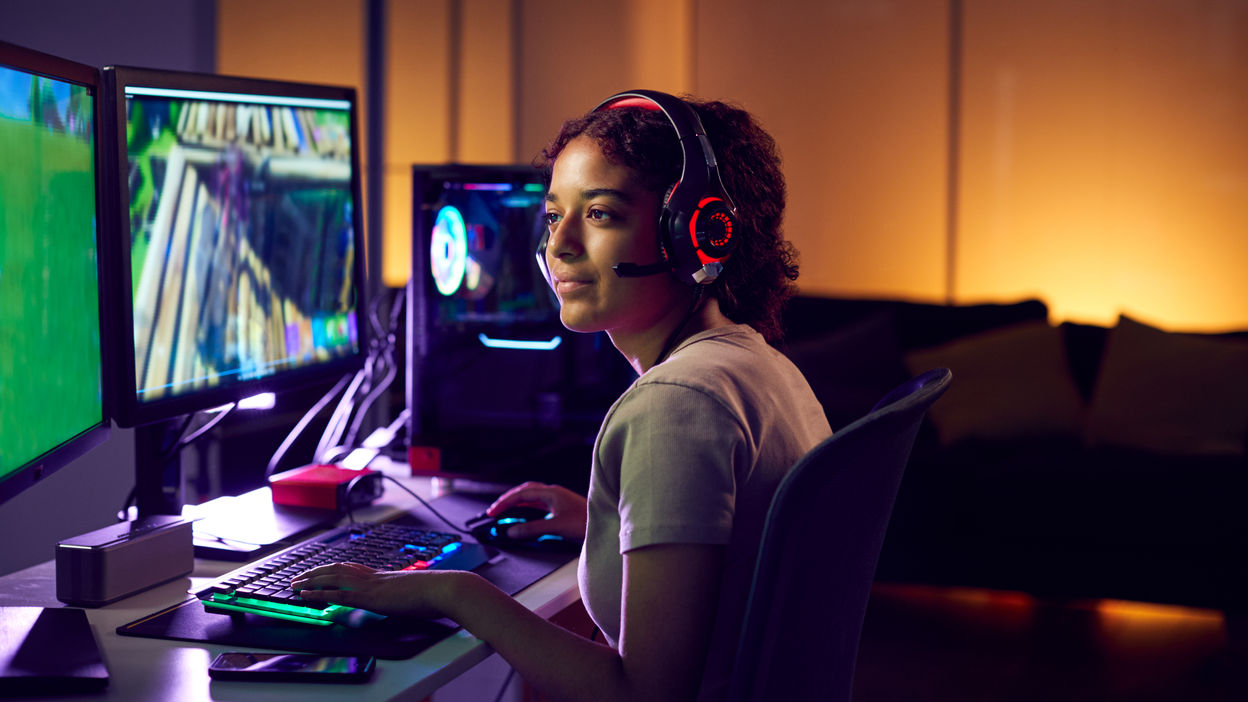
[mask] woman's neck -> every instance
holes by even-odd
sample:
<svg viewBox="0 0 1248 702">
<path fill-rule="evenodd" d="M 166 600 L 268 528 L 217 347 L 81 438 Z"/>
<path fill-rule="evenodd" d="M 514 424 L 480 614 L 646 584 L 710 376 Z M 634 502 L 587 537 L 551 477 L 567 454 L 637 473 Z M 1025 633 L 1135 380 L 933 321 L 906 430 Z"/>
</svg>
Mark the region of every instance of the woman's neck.
<svg viewBox="0 0 1248 702">
<path fill-rule="evenodd" d="M 726 317 L 720 308 L 718 299 L 712 295 L 705 295 L 693 309 L 680 310 L 668 318 L 668 322 L 654 329 L 655 333 L 634 339 L 622 339 L 612 336 L 612 342 L 637 373 L 641 375 L 670 355 L 685 339 L 711 329 L 733 325 L 733 321 Z"/>
</svg>

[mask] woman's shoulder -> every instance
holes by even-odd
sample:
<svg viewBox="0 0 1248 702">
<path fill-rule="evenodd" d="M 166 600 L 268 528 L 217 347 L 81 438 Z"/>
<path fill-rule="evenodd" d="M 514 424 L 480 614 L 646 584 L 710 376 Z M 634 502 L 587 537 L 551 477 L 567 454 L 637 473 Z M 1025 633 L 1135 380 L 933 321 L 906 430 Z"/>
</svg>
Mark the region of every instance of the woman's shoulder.
<svg viewBox="0 0 1248 702">
<path fill-rule="evenodd" d="M 777 364 L 784 365 L 785 357 L 767 343 L 761 334 L 748 325 L 734 324 L 715 328 L 698 333 L 681 342 L 664 362 L 652 368 L 641 379 L 653 374 L 655 380 L 666 379 L 687 375 L 692 372 L 700 374 L 717 369 L 723 369 L 734 372 L 743 368 L 748 371 Z"/>
<path fill-rule="evenodd" d="M 769 345 L 757 331 L 747 325 L 735 324 L 700 332 L 683 341 L 664 362 L 651 368 L 636 381 L 635 387 L 658 386 L 674 386 L 716 395 L 726 392 L 738 393 L 741 388 L 783 379 L 792 380 L 801 377 L 800 373 L 784 355 Z"/>
</svg>

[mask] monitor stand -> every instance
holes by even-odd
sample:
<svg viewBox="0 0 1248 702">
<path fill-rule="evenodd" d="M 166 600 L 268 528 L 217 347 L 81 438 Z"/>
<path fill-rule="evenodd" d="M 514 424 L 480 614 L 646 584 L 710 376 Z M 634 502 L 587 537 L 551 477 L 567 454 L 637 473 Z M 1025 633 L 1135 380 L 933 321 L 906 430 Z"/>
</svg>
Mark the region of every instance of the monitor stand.
<svg viewBox="0 0 1248 702">
<path fill-rule="evenodd" d="M 286 544 L 291 539 L 315 529 L 333 526 L 341 516 L 333 510 L 277 505 L 272 502 L 270 489 L 266 486 L 236 497 L 222 497 L 197 505 L 184 506 L 182 501 L 180 449 L 178 441 L 185 422 L 180 418 L 135 427 L 136 495 L 137 514 L 141 517 L 159 514 L 171 514 L 193 519 L 194 547 L 196 557 L 219 560 L 248 561 Z"/>
</svg>

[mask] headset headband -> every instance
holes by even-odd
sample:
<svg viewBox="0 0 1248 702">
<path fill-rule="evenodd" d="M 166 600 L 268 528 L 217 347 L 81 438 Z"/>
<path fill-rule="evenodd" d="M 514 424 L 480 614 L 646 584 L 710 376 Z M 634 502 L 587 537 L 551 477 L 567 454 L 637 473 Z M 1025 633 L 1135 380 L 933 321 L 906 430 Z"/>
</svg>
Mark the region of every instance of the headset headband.
<svg viewBox="0 0 1248 702">
<path fill-rule="evenodd" d="M 681 176 L 665 204 L 668 209 L 678 212 L 695 212 L 707 196 L 720 198 L 735 219 L 736 208 L 722 182 L 717 159 L 699 115 L 682 99 L 660 91 L 640 89 L 618 93 L 602 101 L 593 111 L 630 107 L 661 111 L 668 119 L 675 131 L 681 147 L 683 159 Z"/>
<path fill-rule="evenodd" d="M 717 279 L 735 246 L 736 208 L 723 185 L 714 151 L 698 114 L 688 103 L 672 95 L 652 90 L 632 90 L 613 95 L 600 103 L 591 112 L 632 107 L 661 111 L 675 130 L 682 152 L 682 171 L 679 179 L 668 192 L 659 223 L 660 251 L 661 260 L 648 264 L 621 262 L 613 267 L 618 276 L 637 277 L 671 272 L 688 285 L 708 284 Z M 541 237 L 536 254 L 543 273 L 550 282 L 545 260 L 545 250 L 549 235 L 548 231 Z"/>
</svg>

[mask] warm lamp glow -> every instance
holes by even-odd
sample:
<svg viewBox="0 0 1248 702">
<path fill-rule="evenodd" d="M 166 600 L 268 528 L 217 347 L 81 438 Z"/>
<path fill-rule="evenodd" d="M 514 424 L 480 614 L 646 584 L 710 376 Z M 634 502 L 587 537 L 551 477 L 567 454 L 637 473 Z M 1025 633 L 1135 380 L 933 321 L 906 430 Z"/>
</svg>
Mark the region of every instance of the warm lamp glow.
<svg viewBox="0 0 1248 702">
<path fill-rule="evenodd" d="M 1110 600 L 1103 600 L 1093 603 L 1093 610 L 1097 616 L 1096 628 L 1098 638 L 1105 644 L 1120 652 L 1132 652 L 1134 656 L 1155 657 L 1173 663 L 1176 657 L 1195 657 L 1200 651 L 1192 646 L 1175 646 L 1176 639 L 1183 639 L 1201 643 L 1202 647 L 1213 647 L 1225 640 L 1226 628 L 1224 615 L 1218 611 L 1185 607 Z"/>
<path fill-rule="evenodd" d="M 1219 611 L 1189 607 L 1117 600 L 1098 600 L 1094 606 L 1096 612 L 1106 623 L 1122 623 L 1170 620 L 1182 620 L 1199 621 L 1209 624 L 1222 625 L 1225 616 Z"/>
<path fill-rule="evenodd" d="M 873 585 L 873 592 L 898 600 L 924 606 L 935 605 L 942 608 L 948 605 L 955 605 L 967 622 L 978 621 L 1017 628 L 1031 625 L 1038 612 L 1040 604 L 1034 596 L 1022 592 L 970 587 L 957 587 L 909 584 L 877 583 Z"/>
</svg>

